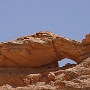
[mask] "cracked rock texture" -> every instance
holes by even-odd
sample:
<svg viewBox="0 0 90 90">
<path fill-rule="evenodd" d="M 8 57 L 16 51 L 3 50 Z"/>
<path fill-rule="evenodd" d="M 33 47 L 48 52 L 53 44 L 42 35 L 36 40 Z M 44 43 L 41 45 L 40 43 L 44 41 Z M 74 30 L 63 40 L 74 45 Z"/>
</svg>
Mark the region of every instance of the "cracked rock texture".
<svg viewBox="0 0 90 90">
<path fill-rule="evenodd" d="M 90 47 L 90 34 L 86 35 L 85 40 L 84 38 L 81 42 L 74 40 L 68 39 L 64 37 L 59 36 L 51 32 L 47 32 L 39 32 L 33 35 L 29 36 L 25 36 L 18 38 L 15 40 L 8 42 L 2 42 L 0 45 L 0 90 L 90 90 Z M 58 67 L 58 63 L 57 62 L 65 58 L 68 58 L 78 63 L 76 64 L 78 65 L 68 63 L 63 67 Z"/>
<path fill-rule="evenodd" d="M 52 68 L 46 67 L 28 68 L 0 68 L 0 90 L 90 90 L 90 58 L 88 58 L 81 63 L 77 65 L 72 65 L 61 67 L 56 67 Z"/>
</svg>

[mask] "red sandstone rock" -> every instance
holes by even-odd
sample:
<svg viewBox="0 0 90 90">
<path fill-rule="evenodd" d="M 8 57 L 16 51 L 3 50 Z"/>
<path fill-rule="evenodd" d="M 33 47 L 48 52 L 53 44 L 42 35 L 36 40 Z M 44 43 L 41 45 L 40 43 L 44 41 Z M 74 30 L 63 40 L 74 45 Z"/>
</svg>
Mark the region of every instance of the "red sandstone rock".
<svg viewBox="0 0 90 90">
<path fill-rule="evenodd" d="M 90 57 L 90 34 L 87 35 L 85 39 L 82 40 L 82 42 L 80 42 L 73 40 L 67 39 L 63 37 L 59 37 L 59 36 L 50 32 L 39 32 L 34 35 L 22 37 L 17 39 L 13 41 L 8 42 L 4 42 L 0 44 L 0 90 L 90 90 L 90 58 L 87 57 Z M 68 58 L 73 60 L 77 62 L 78 64 L 76 65 L 66 64 L 66 66 L 62 67 L 57 67 L 57 62 L 58 60 L 62 60 L 64 58 Z"/>
<path fill-rule="evenodd" d="M 0 68 L 0 90 L 90 90 L 90 58 L 88 58 L 81 63 L 73 67 L 69 67 L 68 69 L 62 68 L 64 67 L 60 68 L 47 68 L 43 67 L 33 68 Z"/>
<path fill-rule="evenodd" d="M 35 67 L 43 65 L 51 64 L 56 62 L 61 60 L 65 58 L 69 58 L 69 59 L 73 60 L 78 63 L 82 62 L 83 60 L 90 56 L 90 34 L 87 35 L 85 39 L 80 42 L 74 40 L 68 39 L 64 37 L 61 37 L 53 33 L 49 32 L 39 32 L 35 34 L 30 36 L 25 36 L 9 42 L 2 42 L 0 45 L 0 67 Z"/>
</svg>

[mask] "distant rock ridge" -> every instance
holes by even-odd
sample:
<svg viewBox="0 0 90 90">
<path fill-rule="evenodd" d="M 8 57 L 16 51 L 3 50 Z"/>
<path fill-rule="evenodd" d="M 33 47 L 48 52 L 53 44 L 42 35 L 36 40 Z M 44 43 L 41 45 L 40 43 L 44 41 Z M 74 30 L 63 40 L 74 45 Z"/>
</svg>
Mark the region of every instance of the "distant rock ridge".
<svg viewBox="0 0 90 90">
<path fill-rule="evenodd" d="M 84 60 L 89 57 L 90 57 L 90 34 L 87 34 L 85 39 L 81 40 L 83 41 L 81 42 L 74 40 L 68 39 L 64 37 L 62 37 L 58 35 L 48 31 L 44 32 L 42 31 L 40 32 L 39 32 L 30 36 L 25 36 L 18 38 L 15 40 L 8 42 L 2 42 L 0 45 L 0 67 L 35 67 L 45 65 L 57 63 L 58 64 L 57 62 L 65 58 L 68 58 L 78 63 L 82 62 Z"/>
</svg>

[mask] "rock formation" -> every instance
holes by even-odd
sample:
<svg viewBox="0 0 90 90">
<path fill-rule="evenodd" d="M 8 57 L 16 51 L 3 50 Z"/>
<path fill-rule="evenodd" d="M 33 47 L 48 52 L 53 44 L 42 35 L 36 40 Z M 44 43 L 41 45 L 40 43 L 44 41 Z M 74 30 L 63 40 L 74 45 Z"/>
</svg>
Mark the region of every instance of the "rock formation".
<svg viewBox="0 0 90 90">
<path fill-rule="evenodd" d="M 30 36 L 25 36 L 9 42 L 2 42 L 0 45 L 0 67 L 36 67 L 38 66 L 51 64 L 52 65 L 53 63 L 57 63 L 57 61 L 59 61 L 65 58 L 69 58 L 69 59 L 73 60 L 78 63 L 82 62 L 83 60 L 90 56 L 90 35 L 89 33 L 83 41 L 82 39 L 82 42 L 77 41 L 65 38 L 66 37 L 61 37 L 53 33 L 49 32 L 39 32 L 35 34 Z"/>
<path fill-rule="evenodd" d="M 84 38 L 81 42 L 74 40 L 68 39 L 64 37 L 59 36 L 51 32 L 47 32 L 39 32 L 33 35 L 29 36 L 25 36 L 18 38 L 15 40 L 8 42 L 2 42 L 0 45 L 0 90 L 90 90 L 90 57 L 90 34 L 86 35 L 85 40 Z M 69 63 L 67 64 L 63 67 L 58 67 L 58 63 L 57 62 L 65 58 L 68 58 L 76 62 L 78 64 L 76 65 L 73 64 L 73 65 Z"/>
</svg>

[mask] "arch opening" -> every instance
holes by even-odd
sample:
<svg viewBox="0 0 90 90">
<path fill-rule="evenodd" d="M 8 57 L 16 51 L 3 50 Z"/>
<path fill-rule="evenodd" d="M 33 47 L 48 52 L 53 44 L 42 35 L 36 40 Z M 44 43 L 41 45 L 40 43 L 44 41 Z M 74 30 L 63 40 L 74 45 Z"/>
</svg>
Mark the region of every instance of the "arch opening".
<svg viewBox="0 0 90 90">
<path fill-rule="evenodd" d="M 66 58 L 64 59 L 63 59 L 59 61 L 58 62 L 58 67 L 62 67 L 66 66 L 67 67 L 73 65 L 74 65 L 78 64 L 74 61 L 70 59 Z"/>
</svg>

